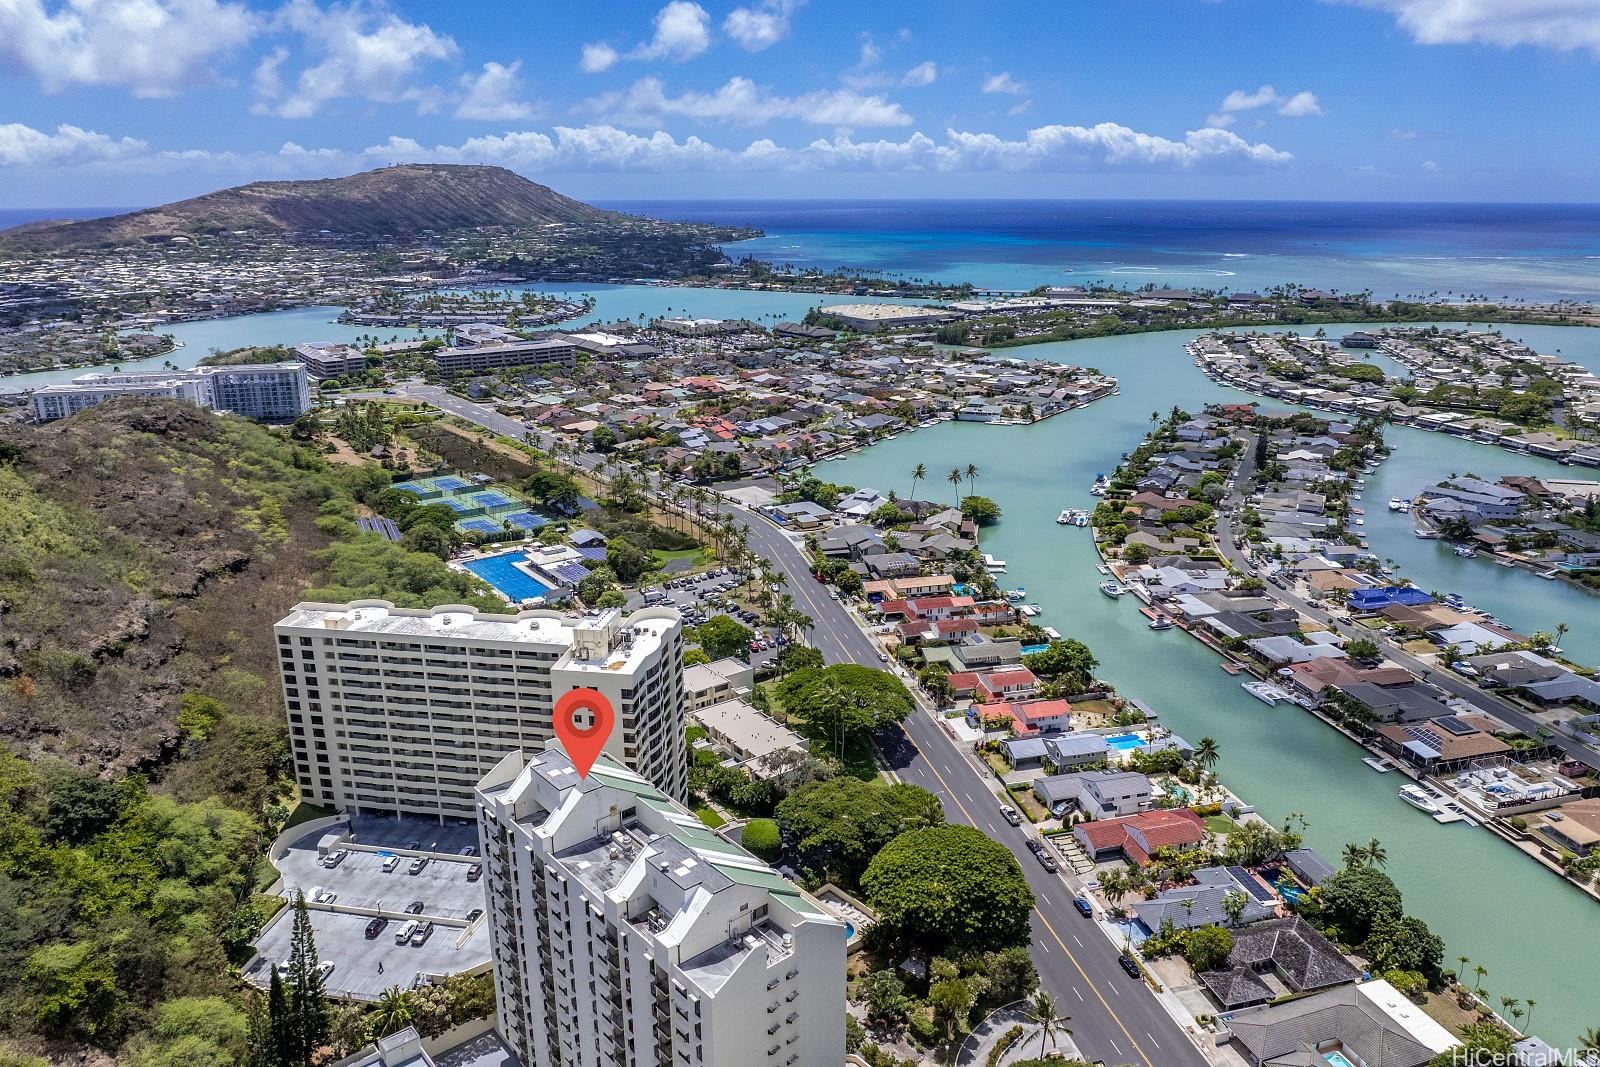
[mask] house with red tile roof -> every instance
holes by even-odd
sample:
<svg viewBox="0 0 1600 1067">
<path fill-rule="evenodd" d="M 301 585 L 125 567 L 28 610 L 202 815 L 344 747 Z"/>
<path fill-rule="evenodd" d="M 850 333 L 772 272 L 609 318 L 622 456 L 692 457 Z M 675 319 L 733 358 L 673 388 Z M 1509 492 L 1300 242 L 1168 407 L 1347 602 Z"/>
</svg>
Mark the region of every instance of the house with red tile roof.
<svg viewBox="0 0 1600 1067">
<path fill-rule="evenodd" d="M 1017 667 L 987 672 L 977 675 L 976 692 L 986 703 L 1030 697 L 1037 691 L 1039 680 L 1029 669 Z"/>
<path fill-rule="evenodd" d="M 1087 854 L 1094 859 L 1120 854 L 1131 863 L 1140 866 L 1146 865 L 1155 851 L 1164 847 L 1192 847 L 1205 841 L 1206 829 L 1203 819 L 1189 808 L 1154 810 L 1124 817 L 1083 823 L 1073 829 L 1074 836 Z"/>
<path fill-rule="evenodd" d="M 1009 727 L 1016 736 L 1025 737 L 1064 732 L 1071 729 L 1071 704 L 1061 699 L 1036 699 L 1023 701 L 1003 701 L 975 706 L 974 713 L 981 715 L 983 723 L 990 729 Z"/>
</svg>

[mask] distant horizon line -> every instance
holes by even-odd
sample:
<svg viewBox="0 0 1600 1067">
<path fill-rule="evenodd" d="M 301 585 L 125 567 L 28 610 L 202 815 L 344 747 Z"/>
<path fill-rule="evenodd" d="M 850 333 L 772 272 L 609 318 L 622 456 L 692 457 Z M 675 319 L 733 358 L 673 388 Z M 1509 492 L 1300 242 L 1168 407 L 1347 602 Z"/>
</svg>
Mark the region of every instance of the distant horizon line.
<svg viewBox="0 0 1600 1067">
<path fill-rule="evenodd" d="M 1537 208 L 1600 208 L 1600 201 L 1415 199 L 1326 199 L 1183 197 L 1010 196 L 1004 197 L 938 196 L 750 196 L 644 197 L 611 196 L 591 198 L 563 194 L 593 205 L 616 204 L 730 204 L 831 203 L 871 204 L 876 203 L 1035 203 L 1043 204 L 1109 203 L 1313 205 L 1378 206 L 1409 205 L 1447 207 L 1459 206 Z M 0 209 L 0 215 L 47 212 L 96 213 L 95 217 L 122 214 L 166 206 L 162 204 L 116 205 L 12 205 Z"/>
</svg>

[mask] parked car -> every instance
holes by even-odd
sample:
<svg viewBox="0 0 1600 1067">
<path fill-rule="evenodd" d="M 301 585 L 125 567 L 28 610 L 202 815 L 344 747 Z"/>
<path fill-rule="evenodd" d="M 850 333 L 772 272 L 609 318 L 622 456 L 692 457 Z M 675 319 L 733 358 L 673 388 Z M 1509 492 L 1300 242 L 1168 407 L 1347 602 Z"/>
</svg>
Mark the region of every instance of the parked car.
<svg viewBox="0 0 1600 1067">
<path fill-rule="evenodd" d="M 365 935 L 366 939 L 371 940 L 376 939 L 379 935 L 386 927 L 388 923 L 388 919 L 383 917 L 375 917 L 369 921 L 365 929 Z"/>
<path fill-rule="evenodd" d="M 1041 864 L 1048 873 L 1055 873 L 1060 869 L 1053 855 L 1041 848 L 1036 854 Z"/>
<path fill-rule="evenodd" d="M 1013 826 L 1019 826 L 1021 822 L 1021 816 L 1011 805 L 1002 805 L 1000 811 L 1003 818 L 1006 822 Z"/>
<path fill-rule="evenodd" d="M 416 920 L 406 920 L 397 930 L 395 936 L 395 944 L 400 945 L 408 943 L 420 923 Z"/>
<path fill-rule="evenodd" d="M 1142 971 L 1137 961 L 1129 955 L 1124 953 L 1118 956 L 1118 963 L 1129 976 L 1136 979 L 1142 979 Z"/>
<path fill-rule="evenodd" d="M 1027 848 L 1036 855 L 1043 851 L 1044 845 L 1036 839 L 1030 838 L 1025 843 Z"/>
<path fill-rule="evenodd" d="M 424 902 L 421 900 L 414 900 L 408 904 L 404 910 L 406 914 L 413 914 L 411 915 L 421 914 L 424 909 Z"/>
<path fill-rule="evenodd" d="M 1073 905 L 1081 915 L 1087 918 L 1093 918 L 1093 910 L 1092 905 L 1089 900 L 1081 896 L 1075 896 L 1073 899 Z"/>
<path fill-rule="evenodd" d="M 480 879 L 482 872 L 482 865 L 475 863 L 469 867 L 466 877 L 469 882 L 475 882 Z"/>
<path fill-rule="evenodd" d="M 318 968 L 320 976 L 324 979 L 335 970 L 335 963 L 332 961 L 319 961 Z"/>
<path fill-rule="evenodd" d="M 273 967 L 280 981 L 288 981 L 291 972 L 289 961 L 280 961 Z"/>
<path fill-rule="evenodd" d="M 477 855 L 477 847 L 469 845 L 460 849 L 458 855 L 465 857 L 472 857 Z"/>
<path fill-rule="evenodd" d="M 428 866 L 429 861 L 427 857 L 416 857 L 410 864 L 408 868 L 408 874 L 414 876 L 418 874 Z"/>
<path fill-rule="evenodd" d="M 332 904 L 336 899 L 337 895 L 332 891 L 320 888 L 314 888 L 309 898 L 313 903 L 326 904 Z"/>
<path fill-rule="evenodd" d="M 391 855 L 385 858 L 381 866 L 384 872 L 393 872 L 398 866 L 401 861 L 401 857 L 397 855 Z"/>
<path fill-rule="evenodd" d="M 423 920 L 412 933 L 410 939 L 410 943 L 414 946 L 421 946 L 427 941 L 434 929 L 434 925 L 431 921 Z"/>
<path fill-rule="evenodd" d="M 321 863 L 325 868 L 336 868 L 349 854 L 349 850 L 341 848 L 332 851 L 322 858 Z"/>
<path fill-rule="evenodd" d="M 466 917 L 469 923 L 474 922 L 484 914 L 483 909 L 474 909 L 470 910 Z"/>
</svg>

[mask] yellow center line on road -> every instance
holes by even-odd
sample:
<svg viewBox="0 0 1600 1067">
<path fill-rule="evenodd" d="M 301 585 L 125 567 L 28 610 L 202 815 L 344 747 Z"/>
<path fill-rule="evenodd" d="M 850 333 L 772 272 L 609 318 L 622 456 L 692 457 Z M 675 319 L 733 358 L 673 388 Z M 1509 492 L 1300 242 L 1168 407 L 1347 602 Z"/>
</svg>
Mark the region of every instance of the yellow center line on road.
<svg viewBox="0 0 1600 1067">
<path fill-rule="evenodd" d="M 1034 912 L 1071 962 L 1107 1013 L 1116 1023 L 1146 1067 L 1156 1067 L 1143 1049 L 1061 937 L 1053 925 L 1040 909 L 1035 905 Z M 903 729 L 906 739 L 924 760 L 930 770 L 970 824 L 976 828 L 976 821 L 945 780 L 935 764 L 930 760 L 908 731 Z"/>
</svg>

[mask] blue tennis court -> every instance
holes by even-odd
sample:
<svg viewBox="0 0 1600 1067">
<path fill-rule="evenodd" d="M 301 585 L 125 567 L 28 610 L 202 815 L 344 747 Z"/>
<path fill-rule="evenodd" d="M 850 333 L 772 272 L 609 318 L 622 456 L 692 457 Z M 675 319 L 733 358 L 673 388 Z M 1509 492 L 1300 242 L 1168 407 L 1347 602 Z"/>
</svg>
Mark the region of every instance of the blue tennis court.
<svg viewBox="0 0 1600 1067">
<path fill-rule="evenodd" d="M 527 531 L 536 530 L 548 525 L 548 520 L 529 511 L 522 511 L 509 514 L 503 517 L 514 526 Z"/>
<path fill-rule="evenodd" d="M 517 568 L 514 564 L 526 562 L 526 553 L 513 551 L 466 562 L 464 568 L 487 582 L 515 603 L 528 599 L 540 597 L 550 592 L 549 588 Z"/>
<path fill-rule="evenodd" d="M 486 534 L 498 534 L 503 532 L 503 528 L 499 522 L 482 518 L 475 518 L 457 522 L 457 528 L 465 532 L 474 532 Z"/>
<path fill-rule="evenodd" d="M 489 491 L 471 495 L 469 499 L 485 509 L 501 508 L 514 506 L 516 502 L 497 492 Z"/>
<path fill-rule="evenodd" d="M 445 491 L 452 492 L 469 487 L 470 483 L 458 477 L 452 476 L 445 476 L 434 479 L 434 485 L 440 489 Z"/>
<path fill-rule="evenodd" d="M 458 514 L 470 514 L 481 509 L 472 507 L 458 500 L 446 497 L 439 500 L 435 503 L 441 504 Z"/>
</svg>

